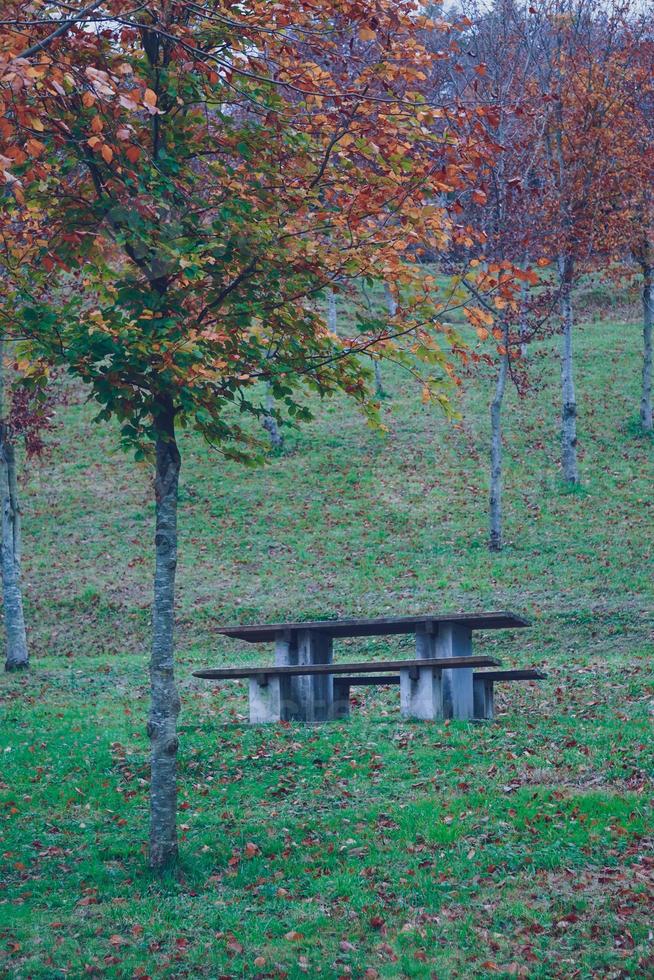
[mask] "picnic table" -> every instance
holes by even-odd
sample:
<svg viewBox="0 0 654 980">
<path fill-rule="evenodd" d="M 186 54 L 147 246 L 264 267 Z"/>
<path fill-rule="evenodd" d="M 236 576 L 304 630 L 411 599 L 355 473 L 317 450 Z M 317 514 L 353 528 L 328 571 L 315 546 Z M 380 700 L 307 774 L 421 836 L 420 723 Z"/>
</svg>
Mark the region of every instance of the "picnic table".
<svg viewBox="0 0 654 980">
<path fill-rule="evenodd" d="M 492 718 L 494 681 L 536 679 L 543 675 L 538 671 L 495 671 L 491 674 L 476 673 L 474 668 L 499 666 L 495 658 L 474 656 L 472 646 L 473 630 L 526 628 L 531 624 L 522 617 L 506 610 L 468 614 L 453 613 L 366 619 L 336 619 L 305 622 L 223 626 L 217 631 L 222 635 L 252 643 L 274 643 L 274 663 L 268 666 L 208 668 L 194 672 L 195 676 L 210 679 L 248 678 L 250 685 L 250 719 L 254 724 L 281 720 L 322 721 L 346 716 L 349 710 L 349 688 L 355 684 L 399 683 L 401 709 L 403 717 L 420 719 L 449 718 L 468 720 L 477 717 Z M 413 634 L 415 638 L 415 658 L 410 660 L 388 660 L 359 663 L 334 663 L 334 640 L 341 638 Z"/>
</svg>

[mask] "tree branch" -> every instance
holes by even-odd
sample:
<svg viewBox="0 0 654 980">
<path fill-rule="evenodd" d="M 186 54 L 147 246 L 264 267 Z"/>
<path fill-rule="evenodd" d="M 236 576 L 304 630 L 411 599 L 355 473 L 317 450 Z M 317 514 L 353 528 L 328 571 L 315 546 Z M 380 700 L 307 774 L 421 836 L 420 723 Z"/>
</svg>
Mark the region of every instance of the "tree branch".
<svg viewBox="0 0 654 980">
<path fill-rule="evenodd" d="M 101 6 L 105 0 L 94 0 L 94 2 L 84 8 L 77 14 L 73 17 L 62 22 L 58 28 L 45 38 L 30 47 L 15 57 L 19 58 L 26 58 L 31 56 L 46 48 L 56 39 L 64 34 L 73 26 L 87 15 Z"/>
</svg>

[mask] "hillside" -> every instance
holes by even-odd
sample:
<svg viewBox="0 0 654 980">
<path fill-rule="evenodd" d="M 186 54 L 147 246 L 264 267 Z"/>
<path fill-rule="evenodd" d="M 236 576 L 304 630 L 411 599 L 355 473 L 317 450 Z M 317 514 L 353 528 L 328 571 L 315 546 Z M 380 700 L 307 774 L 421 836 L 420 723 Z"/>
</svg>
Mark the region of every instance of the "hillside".
<svg viewBox="0 0 654 980">
<path fill-rule="evenodd" d="M 654 861 L 646 777 L 651 770 L 652 540 L 653 442 L 638 433 L 639 324 L 594 319 L 576 332 L 582 489 L 564 490 L 558 475 L 558 364 L 548 344 L 532 352 L 533 387 L 522 400 L 511 390 L 506 405 L 506 550 L 495 556 L 486 551 L 487 411 L 493 372 L 482 366 L 464 381 L 457 424 L 420 402 L 419 392 L 399 369 L 385 365 L 387 435 L 372 432 L 345 400 L 317 404 L 315 422 L 287 435 L 286 452 L 258 470 L 226 461 L 191 435 L 184 435 L 179 580 L 178 676 L 182 693 L 181 737 L 182 873 L 178 881 L 156 882 L 145 870 L 148 747 L 145 724 L 153 510 L 149 471 L 121 454 L 114 430 L 91 425 L 92 412 L 73 388 L 58 415 L 51 457 L 28 468 L 24 480 L 24 573 L 33 667 L 29 676 L 4 676 L 0 682 L 3 764 L 0 779 L 3 845 L 0 872 L 0 976 L 25 977 L 101 976 L 322 977 L 648 976 L 654 967 L 650 931 Z M 479 637 L 474 650 L 498 656 L 508 665 L 543 665 L 550 677 L 539 686 L 502 691 L 499 720 L 491 726 L 401 723 L 396 691 L 365 690 L 349 724 L 252 730 L 246 724 L 245 684 L 216 686 L 190 678 L 194 665 L 215 665 L 270 655 L 216 636 L 219 623 L 496 608 L 511 608 L 534 620 L 532 630 Z M 409 654 L 407 640 L 343 642 L 335 655 Z"/>
</svg>

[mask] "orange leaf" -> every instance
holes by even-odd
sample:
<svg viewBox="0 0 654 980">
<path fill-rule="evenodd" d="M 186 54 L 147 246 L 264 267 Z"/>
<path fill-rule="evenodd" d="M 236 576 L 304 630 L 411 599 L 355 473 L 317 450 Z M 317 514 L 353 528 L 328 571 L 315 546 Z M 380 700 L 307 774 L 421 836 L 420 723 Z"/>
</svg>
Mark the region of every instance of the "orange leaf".
<svg viewBox="0 0 654 980">
<path fill-rule="evenodd" d="M 143 100 L 146 105 L 154 107 L 157 102 L 157 97 L 156 93 L 152 90 L 148 88 L 144 93 Z"/>
<path fill-rule="evenodd" d="M 135 163 L 139 159 L 140 155 L 140 151 L 138 147 L 131 145 L 126 149 L 126 155 L 128 159 L 131 163 Z"/>
<path fill-rule="evenodd" d="M 43 151 L 45 149 L 45 145 L 40 141 L 33 138 L 29 138 L 26 143 L 26 148 L 31 155 L 35 157 L 39 156 Z"/>
<path fill-rule="evenodd" d="M 372 29 L 365 27 L 359 28 L 359 36 L 361 40 L 368 41 L 374 41 L 376 38 L 376 34 Z"/>
<path fill-rule="evenodd" d="M 103 130 L 104 126 L 103 120 L 99 115 L 95 115 L 92 119 L 91 124 L 91 129 L 93 133 L 98 134 Z"/>
<path fill-rule="evenodd" d="M 542 267 L 546 266 L 550 264 L 550 260 L 544 257 L 542 257 L 537 260 L 536 264 L 540 267 Z"/>
<path fill-rule="evenodd" d="M 106 163 L 111 163 L 113 156 L 113 150 L 106 144 L 102 146 L 101 152 L 102 156 Z"/>
<path fill-rule="evenodd" d="M 93 106 L 96 100 L 94 94 L 87 90 L 83 94 L 82 99 L 82 103 L 85 108 L 89 108 Z"/>
</svg>

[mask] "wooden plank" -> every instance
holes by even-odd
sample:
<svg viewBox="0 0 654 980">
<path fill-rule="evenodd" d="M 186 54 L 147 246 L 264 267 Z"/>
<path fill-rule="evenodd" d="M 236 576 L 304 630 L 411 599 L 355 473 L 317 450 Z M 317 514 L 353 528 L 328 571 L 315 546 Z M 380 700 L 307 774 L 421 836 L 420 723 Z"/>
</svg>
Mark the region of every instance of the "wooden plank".
<svg viewBox="0 0 654 980">
<path fill-rule="evenodd" d="M 505 681 L 533 680 L 543 679 L 547 678 L 547 674 L 537 669 L 516 669 L 514 670 L 485 671 L 473 674 L 475 678 L 483 678 L 489 680 L 498 682 Z"/>
<path fill-rule="evenodd" d="M 439 623 L 462 623 L 473 629 L 525 628 L 531 625 L 527 619 L 509 611 L 493 611 L 467 614 L 455 613 L 427 613 L 419 616 L 397 617 L 383 617 L 368 619 L 340 619 L 284 623 L 222 626 L 217 629 L 220 634 L 254 643 L 277 640 L 285 634 L 306 630 L 324 633 L 334 637 L 376 636 L 410 634 L 420 628 L 431 627 Z"/>
<path fill-rule="evenodd" d="M 193 676 L 205 679 L 235 679 L 252 677 L 313 675 L 328 674 L 346 674 L 351 672 L 368 673 L 381 673 L 405 669 L 430 667 L 436 669 L 443 669 L 496 666 L 500 663 L 497 659 L 483 656 L 469 656 L 471 657 L 368 662 L 278 666 L 280 665 L 210 668 L 194 671 Z"/>
<path fill-rule="evenodd" d="M 400 674 L 388 675 L 384 675 L 377 676 L 347 676 L 339 678 L 340 682 L 352 686 L 399 685 L 400 681 Z"/>
</svg>

